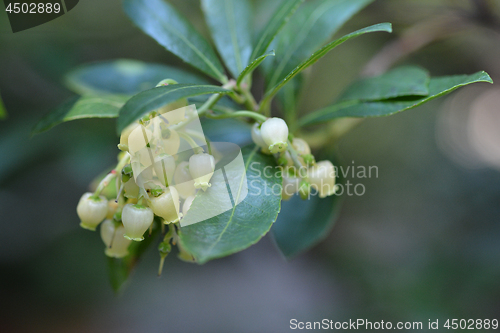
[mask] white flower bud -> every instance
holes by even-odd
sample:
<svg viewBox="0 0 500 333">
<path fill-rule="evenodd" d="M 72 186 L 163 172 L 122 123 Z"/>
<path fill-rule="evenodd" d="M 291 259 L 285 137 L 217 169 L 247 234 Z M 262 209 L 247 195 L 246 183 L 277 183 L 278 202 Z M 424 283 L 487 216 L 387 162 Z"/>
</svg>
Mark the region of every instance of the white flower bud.
<svg viewBox="0 0 500 333">
<path fill-rule="evenodd" d="M 211 185 L 209 182 L 214 172 L 215 167 L 214 156 L 204 153 L 200 154 L 195 154 L 190 157 L 189 164 L 189 170 L 191 175 L 194 180 L 194 186 L 197 190 L 201 188 L 205 192 Z"/>
<path fill-rule="evenodd" d="M 83 228 L 94 231 L 98 224 L 104 220 L 107 214 L 108 210 L 108 203 L 107 199 L 103 196 L 96 198 L 93 197 L 93 193 L 87 191 L 81 198 L 77 206 L 77 213 L 81 221 L 80 226 Z"/>
<path fill-rule="evenodd" d="M 120 224 L 117 228 L 114 223 L 111 219 L 107 219 L 101 224 L 100 231 L 101 237 L 103 241 L 106 246 L 105 253 L 108 257 L 122 258 L 128 255 L 128 247 L 132 241 L 125 238 L 125 231 L 124 227 Z"/>
<path fill-rule="evenodd" d="M 179 196 L 184 199 L 190 196 L 195 195 L 196 191 L 194 186 L 194 182 L 188 169 L 190 163 L 184 161 L 179 163 L 174 173 L 174 177 L 175 187 L 178 192 Z"/>
<path fill-rule="evenodd" d="M 287 148 L 288 144 L 287 143 L 289 131 L 288 132 L 288 127 L 284 120 L 280 118 L 270 118 L 263 123 L 261 127 L 261 132 L 262 138 L 267 145 L 271 153 L 275 153 L 283 151 Z"/>
<path fill-rule="evenodd" d="M 137 241 L 141 241 L 144 239 L 143 235 L 145 231 L 149 228 L 153 221 L 154 217 L 153 211 L 149 208 L 139 205 L 128 204 L 123 207 L 122 213 L 122 222 L 126 232 L 124 237 L 131 240 Z"/>
<path fill-rule="evenodd" d="M 307 142 L 304 140 L 300 138 L 294 138 L 292 142 L 293 147 L 294 147 L 298 154 L 299 155 L 311 154 L 311 150 Z"/>
<path fill-rule="evenodd" d="M 282 186 L 282 199 L 285 200 L 289 200 L 294 194 L 298 192 L 300 183 L 300 178 L 296 177 L 292 177 L 287 175 L 284 175 L 282 179 L 283 179 Z"/>
<path fill-rule="evenodd" d="M 179 213 L 179 208 L 180 204 L 179 200 L 179 196 L 176 189 L 170 186 L 160 196 L 156 197 L 151 197 L 150 201 L 153 212 L 158 216 L 162 217 L 166 223 L 174 223 L 179 221 L 182 214 Z"/>
<path fill-rule="evenodd" d="M 187 212 L 189 210 L 191 206 L 193 201 L 195 198 L 195 196 L 190 196 L 185 199 L 185 200 L 182 207 L 182 212 L 185 217 Z"/>
<path fill-rule="evenodd" d="M 259 128 L 260 124 L 259 123 L 255 123 L 252 127 L 251 134 L 252 139 L 255 144 L 260 147 L 262 152 L 265 154 L 272 154 L 269 150 L 269 145 L 266 144 L 262 138 L 261 129 Z"/>
<path fill-rule="evenodd" d="M 330 161 L 326 160 L 317 163 L 308 170 L 308 178 L 310 183 L 312 187 L 318 191 L 321 199 L 334 194 L 336 189 L 335 182 L 335 171 L 333 165 Z"/>
<path fill-rule="evenodd" d="M 174 156 L 163 154 L 155 157 L 154 168 L 155 174 L 163 185 L 167 186 L 173 182 L 173 176 L 176 168 Z"/>
</svg>

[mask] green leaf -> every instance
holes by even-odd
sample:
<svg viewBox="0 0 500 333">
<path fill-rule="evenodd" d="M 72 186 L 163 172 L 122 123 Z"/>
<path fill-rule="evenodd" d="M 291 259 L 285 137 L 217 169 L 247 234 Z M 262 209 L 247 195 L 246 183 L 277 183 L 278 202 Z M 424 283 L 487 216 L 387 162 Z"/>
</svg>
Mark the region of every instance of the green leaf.
<svg viewBox="0 0 500 333">
<path fill-rule="evenodd" d="M 306 251 L 326 238 L 331 231 L 339 215 L 340 209 L 343 201 L 343 197 L 339 195 L 333 195 L 325 198 L 321 198 L 312 190 L 309 200 L 302 200 L 298 194 L 294 195 L 290 200 L 282 202 L 282 210 L 279 215 L 277 220 L 273 225 L 271 229 L 271 234 L 274 241 L 281 253 L 288 259 Z M 338 176 L 336 181 L 337 185 L 343 183 L 342 173 L 337 172 Z M 338 168 L 339 162 L 335 156 L 329 156 L 333 164 Z"/>
<path fill-rule="evenodd" d="M 110 94 L 133 95 L 145 90 L 153 88 L 162 80 L 168 78 L 174 79 L 179 83 L 208 84 L 208 80 L 180 69 L 173 67 L 160 64 L 150 63 L 127 59 L 114 60 L 82 65 L 68 73 L 65 78 L 65 83 L 71 90 L 80 95 L 91 94 Z"/>
<path fill-rule="evenodd" d="M 275 56 L 275 53 L 273 49 L 272 51 L 268 52 L 253 60 L 241 73 L 237 79 L 237 85 L 239 86 L 247 76 L 251 75 L 256 68 L 261 64 L 263 60 L 269 56 Z"/>
<path fill-rule="evenodd" d="M 1 94 L 0 97 L 0 119 L 5 119 L 7 117 L 7 113 L 1 97 Z"/>
<path fill-rule="evenodd" d="M 279 82 L 300 63 L 306 59 L 332 37 L 335 32 L 348 20 L 367 5 L 374 0 L 317 0 L 310 1 L 301 6 L 293 18 L 276 37 L 271 46 L 276 52 L 276 57 L 271 61 L 265 61 L 264 66 L 268 88 L 274 87 Z"/>
<path fill-rule="evenodd" d="M 266 93 L 263 99 L 262 104 L 264 105 L 273 98 L 276 93 L 288 82 L 295 76 L 306 68 L 310 66 L 316 62 L 334 48 L 339 45 L 350 39 L 357 37 L 366 33 L 375 32 L 392 32 L 391 23 L 382 23 L 371 26 L 364 28 L 344 36 L 336 40 L 329 43 L 314 53 L 306 60 L 300 64 L 293 70 L 280 82 Z"/>
<path fill-rule="evenodd" d="M 143 241 L 139 242 L 132 242 L 128 249 L 129 255 L 121 259 L 107 257 L 108 267 L 108 271 L 110 282 L 114 291 L 117 292 L 121 289 L 124 284 L 128 279 L 133 270 L 144 253 L 153 243 L 160 232 L 160 228 L 156 226 L 163 222 L 155 219 L 152 231 L 151 236 L 145 236 Z"/>
<path fill-rule="evenodd" d="M 122 108 L 119 113 L 118 122 L 118 134 L 127 126 L 147 113 L 157 109 L 165 105 L 176 101 L 183 98 L 187 98 L 200 95 L 220 93 L 221 94 L 226 94 L 230 92 L 218 86 L 210 85 L 180 84 L 176 84 L 174 85 L 162 86 L 144 91 L 132 97 Z"/>
<path fill-rule="evenodd" d="M 431 79 L 429 85 L 429 95 L 424 97 L 406 97 L 376 101 L 354 101 L 342 102 L 316 111 L 300 119 L 299 124 L 301 127 L 328 121 L 332 119 L 344 117 L 373 117 L 384 116 L 411 109 L 438 97 L 442 96 L 466 85 L 478 82 L 484 82 L 493 83 L 489 75 L 482 71 L 471 75 L 463 75 L 440 77 Z"/>
<path fill-rule="evenodd" d="M 60 123 L 77 119 L 90 118 L 116 118 L 120 109 L 125 103 L 129 97 L 128 96 L 110 95 L 103 95 L 101 96 L 76 96 L 71 98 L 54 110 L 45 116 L 37 123 L 32 131 L 32 134 L 37 134 L 48 130 Z"/>
<path fill-rule="evenodd" d="M 282 206 L 282 211 L 271 229 L 271 233 L 276 244 L 281 252 L 286 258 L 290 258 L 307 250 L 325 238 L 330 232 L 333 227 L 339 212 L 342 200 L 339 196 L 335 195 L 322 199 L 317 196 L 313 196 L 307 200 L 302 200 L 299 195 L 295 195 L 288 201 L 283 201 Z"/>
<path fill-rule="evenodd" d="M 248 0 L 202 0 L 202 6 L 206 20 L 211 31 L 211 34 L 218 51 L 232 75 L 236 78 L 248 64 L 252 50 L 251 31 L 252 31 L 250 22 L 252 17 L 251 12 L 251 7 Z"/>
<path fill-rule="evenodd" d="M 186 62 L 197 68 L 208 75 L 222 82 L 226 80 L 223 67 L 211 46 L 177 10 L 168 3 L 161 0 L 124 0 L 123 4 L 124 10 L 136 25 L 168 50 Z"/>
<path fill-rule="evenodd" d="M 380 100 L 404 96 L 427 96 L 429 92 L 428 84 L 429 86 L 430 76 L 426 70 L 415 66 L 404 66 L 392 70 L 386 73 L 376 77 L 366 78 L 355 82 L 344 91 L 338 101 L 358 100 L 371 101 Z"/>
<path fill-rule="evenodd" d="M 284 0 L 280 5 L 267 24 L 264 29 L 260 32 L 259 37 L 255 45 L 252 53 L 249 59 L 254 59 L 258 58 L 262 55 L 267 51 L 269 46 L 275 37 L 280 31 L 297 9 L 304 0 Z"/>
<path fill-rule="evenodd" d="M 180 241 L 184 249 L 191 253 L 198 263 L 202 264 L 213 259 L 223 257 L 247 248 L 257 242 L 268 232 L 280 211 L 281 193 L 281 177 L 273 169 L 275 165 L 274 158 L 257 152 L 256 148 L 252 149 L 244 148 L 242 151 L 245 165 L 248 188 L 248 193 L 245 199 L 231 209 L 221 214 L 201 222 L 182 227 L 180 235 Z M 185 219 L 202 214 L 206 211 L 211 209 L 214 199 L 210 200 L 211 190 L 220 193 L 214 186 L 226 186 L 223 179 L 215 179 L 211 181 L 212 185 L 207 191 L 196 197 Z M 241 170 L 238 171 L 234 170 L 226 171 L 228 179 L 237 179 L 242 177 Z M 237 191 L 232 191 L 234 202 L 238 202 L 238 196 L 241 190 L 241 184 Z M 240 174 L 231 174 L 236 172 Z"/>
</svg>

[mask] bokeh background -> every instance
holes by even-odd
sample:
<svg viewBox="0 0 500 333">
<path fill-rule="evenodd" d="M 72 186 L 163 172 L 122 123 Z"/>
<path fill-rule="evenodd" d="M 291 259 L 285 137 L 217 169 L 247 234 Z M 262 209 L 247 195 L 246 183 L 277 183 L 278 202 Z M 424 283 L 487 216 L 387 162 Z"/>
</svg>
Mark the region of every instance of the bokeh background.
<svg viewBox="0 0 500 333">
<path fill-rule="evenodd" d="M 178 261 L 174 256 L 168 257 L 162 278 L 155 276 L 159 257 L 154 247 L 147 253 L 123 291 L 115 296 L 108 282 L 103 245 L 98 235 L 79 229 L 75 206 L 92 179 L 116 161 L 115 120 L 82 120 L 62 124 L 43 134 L 30 138 L 30 131 L 39 118 L 71 94 L 62 84 L 64 74 L 76 65 L 99 60 L 127 58 L 185 66 L 128 21 L 118 0 L 82 0 L 74 10 L 51 22 L 13 35 L 4 13 L 0 13 L 0 91 L 9 116 L 0 126 L 0 332 L 288 332 L 290 319 L 312 321 L 327 318 L 337 321 L 362 318 L 374 321 L 423 321 L 452 318 L 500 318 L 500 88 L 480 83 L 421 107 L 391 117 L 366 120 L 336 143 L 344 163 L 378 167 L 380 177 L 364 180 L 366 195 L 347 197 L 332 235 L 307 253 L 287 262 L 280 256 L 269 237 L 241 253 L 200 266 Z M 378 0 L 348 22 L 341 33 L 379 22 L 393 22 L 394 34 L 375 34 L 350 41 L 321 60 L 309 73 L 300 109 L 303 113 L 324 106 L 361 73 L 383 72 L 386 62 L 421 64 L 434 75 L 469 74 L 484 69 L 496 80 L 500 80 L 500 4 L 493 0 Z M 207 32 L 197 0 L 171 1 L 192 20 L 200 31 Z M 264 0 L 255 2 L 257 26 L 268 17 Z"/>
</svg>

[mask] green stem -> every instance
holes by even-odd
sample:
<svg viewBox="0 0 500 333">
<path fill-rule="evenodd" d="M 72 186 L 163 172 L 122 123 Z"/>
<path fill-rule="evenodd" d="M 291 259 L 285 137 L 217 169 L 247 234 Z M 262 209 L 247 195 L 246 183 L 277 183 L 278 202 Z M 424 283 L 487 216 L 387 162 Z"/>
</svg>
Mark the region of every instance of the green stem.
<svg viewBox="0 0 500 333">
<path fill-rule="evenodd" d="M 259 107 L 253 96 L 249 90 L 250 89 L 244 89 L 243 88 L 242 93 L 245 99 L 245 103 L 243 104 L 250 110 L 256 111 L 260 108 Z"/>
<path fill-rule="evenodd" d="M 97 199 L 101 193 L 117 175 L 117 174 L 121 173 L 121 171 L 126 164 L 129 163 L 130 159 L 130 155 L 126 152 L 123 157 L 120 160 L 116 167 L 107 174 L 101 181 L 97 187 L 93 195 L 94 198 Z"/>
<path fill-rule="evenodd" d="M 289 139 L 288 142 L 288 146 L 287 148 L 290 153 L 292 159 L 294 163 L 294 165 L 298 170 L 299 175 L 302 179 L 306 179 L 306 176 L 302 177 L 301 172 L 302 168 L 304 168 L 304 166 L 300 161 L 298 157 L 298 153 L 297 152 L 290 141 Z"/>
<path fill-rule="evenodd" d="M 218 102 L 222 97 L 224 95 L 220 94 L 214 94 L 197 110 L 198 114 L 198 115 L 202 115 Z"/>
<path fill-rule="evenodd" d="M 217 114 L 219 115 L 212 114 L 208 114 L 208 113 L 205 115 L 207 118 L 214 119 L 237 118 L 238 117 L 248 117 L 262 123 L 268 119 L 263 115 L 256 112 L 250 111 L 234 111 L 236 112 L 225 114 Z"/>
<path fill-rule="evenodd" d="M 188 143 L 194 151 L 196 153 L 200 153 L 200 149 L 202 153 L 203 149 L 194 141 L 192 137 L 187 134 L 183 132 L 178 132 L 179 136 L 183 138 L 184 140 L 188 142 Z"/>
</svg>

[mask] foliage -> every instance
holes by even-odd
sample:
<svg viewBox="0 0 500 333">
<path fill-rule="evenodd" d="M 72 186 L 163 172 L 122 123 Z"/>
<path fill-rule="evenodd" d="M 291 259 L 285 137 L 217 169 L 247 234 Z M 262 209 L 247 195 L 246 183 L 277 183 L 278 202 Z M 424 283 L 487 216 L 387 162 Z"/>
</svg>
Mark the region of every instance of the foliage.
<svg viewBox="0 0 500 333">
<path fill-rule="evenodd" d="M 243 148 L 247 176 L 256 177 L 262 189 L 282 184 L 282 175 L 265 176 L 248 167 L 253 162 L 261 171 L 268 167 L 284 166 L 288 177 L 300 177 L 301 195 L 307 197 L 312 186 L 309 177 L 295 174 L 301 166 L 307 168 L 315 163 L 309 153 L 299 152 L 293 138 L 306 134 L 303 127 L 322 123 L 348 117 L 362 118 L 389 115 L 413 108 L 468 84 L 479 82 L 492 82 L 487 73 L 431 78 L 426 70 L 413 66 L 403 66 L 376 77 L 362 78 L 345 89 L 334 104 L 304 115 L 296 113 L 297 96 L 302 88 L 304 71 L 336 47 L 349 40 L 373 32 L 392 32 L 390 23 L 375 24 L 328 42 L 343 24 L 372 1 L 368 0 L 316 0 L 305 2 L 301 0 L 284 0 L 261 31 L 254 35 L 252 27 L 252 4 L 247 0 L 201 0 L 201 6 L 216 49 L 168 2 L 161 0 L 123 0 L 123 9 L 137 27 L 198 72 L 165 65 L 122 59 L 81 66 L 67 75 L 66 82 L 69 89 L 78 94 L 44 117 L 33 129 L 33 133 L 43 132 L 62 122 L 84 118 L 117 118 L 118 134 L 134 122 L 150 119 L 160 109 L 184 100 L 198 105 L 198 115 L 214 119 L 237 118 L 245 122 L 261 124 L 274 113 L 272 101 L 276 96 L 291 130 L 287 150 L 274 155 L 265 155 L 266 147 L 261 145 Z M 318 243 L 331 229 L 340 208 L 340 198 L 336 194 L 320 200 L 317 195 L 302 201 L 297 194 L 283 204 L 279 219 L 282 195 L 276 192 L 265 196 L 251 195 L 228 211 L 199 223 L 171 229 L 164 236 L 160 253 L 163 261 L 168 244 L 178 245 L 180 258 L 202 263 L 240 251 L 254 244 L 270 230 L 279 249 L 287 258 L 302 252 Z M 150 239 L 129 248 L 129 257 L 109 260 L 113 285 L 117 289 L 121 286 L 146 246 L 155 243 Z M 188 220 L 217 204 L 207 195 L 213 188 L 196 196 L 184 219 Z M 261 75 L 266 83 L 259 102 L 251 92 L 253 77 Z M 212 125 L 212 133 L 218 135 L 226 130 L 225 126 Z M 332 143 L 323 142 L 316 153 L 331 150 Z M 171 79 L 170 84 L 156 86 L 162 79 Z M 158 222 L 154 222 L 153 233 L 158 234 Z M 213 184 L 223 184 L 214 179 Z M 261 134 L 266 142 L 266 133 Z M 214 85 L 214 79 L 221 85 Z"/>
</svg>

